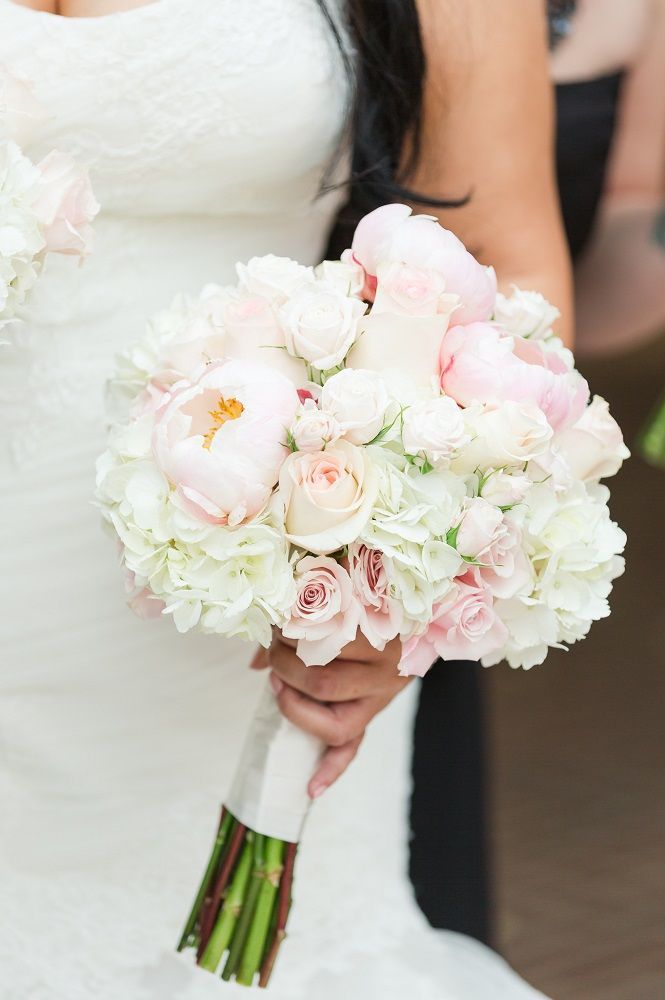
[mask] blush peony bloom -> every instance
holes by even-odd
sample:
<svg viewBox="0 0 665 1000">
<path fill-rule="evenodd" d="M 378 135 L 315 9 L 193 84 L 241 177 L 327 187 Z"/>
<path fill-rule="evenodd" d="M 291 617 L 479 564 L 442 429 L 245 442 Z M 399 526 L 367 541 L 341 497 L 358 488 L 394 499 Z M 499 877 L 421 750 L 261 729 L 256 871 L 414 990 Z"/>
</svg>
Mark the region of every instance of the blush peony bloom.
<svg viewBox="0 0 665 1000">
<path fill-rule="evenodd" d="M 379 549 L 372 549 L 362 543 L 357 543 L 349 548 L 349 569 L 355 592 L 360 603 L 360 630 L 376 650 L 383 650 L 388 642 L 397 636 L 401 630 L 403 619 L 403 611 L 401 603 L 391 597 L 391 588 L 382 553 Z"/>
<path fill-rule="evenodd" d="M 101 209 L 94 196 L 87 173 L 77 165 L 69 155 L 54 150 L 37 165 L 42 177 L 41 189 L 34 207 L 43 229 L 47 251 L 83 257 L 91 252 L 94 236 L 91 223 Z"/>
<path fill-rule="evenodd" d="M 456 316 L 456 322 L 467 323 L 490 318 L 493 312 L 496 293 L 496 279 L 493 269 L 481 266 L 453 234 L 441 227 L 435 218 L 424 215 L 411 215 L 411 209 L 403 205 L 388 205 L 377 209 L 365 216 L 357 226 L 351 246 L 354 258 L 370 276 L 376 277 L 382 264 L 401 264 L 424 271 L 437 271 L 444 279 L 446 292 L 459 295 L 460 303 Z"/>
<path fill-rule="evenodd" d="M 305 556 L 295 566 L 295 577 L 297 596 L 288 619 L 281 629 L 285 637 L 298 639 L 297 654 L 307 666 L 324 665 L 333 660 L 347 644 L 355 639 L 359 621 L 359 607 L 348 572 L 333 559 L 323 556 Z"/>
<path fill-rule="evenodd" d="M 293 544 L 318 554 L 328 554 L 354 542 L 367 524 L 378 489 L 376 472 L 366 451 L 340 439 L 335 445 L 321 452 L 291 454 L 282 467 L 279 480 L 279 495 L 284 507 L 287 537 Z"/>
<path fill-rule="evenodd" d="M 265 366 L 237 361 L 228 361 L 207 367 L 196 382 L 182 381 L 167 395 L 156 415 L 153 436 L 153 452 L 158 465 L 176 489 L 176 496 L 183 509 L 197 519 L 214 524 L 237 524 L 257 514 L 265 505 L 278 478 L 280 467 L 288 453 L 285 445 L 287 429 L 293 421 L 298 403 L 297 392 L 286 378 Z"/>
<path fill-rule="evenodd" d="M 440 355 L 441 385 L 443 391 L 463 406 L 476 402 L 495 404 L 503 401 L 532 402 L 541 409 L 553 429 L 558 430 L 575 422 L 582 413 L 590 396 L 587 382 L 576 371 L 570 371 L 556 354 L 544 350 L 540 344 L 509 336 L 492 324 L 474 323 L 464 327 L 456 326 L 448 328 L 443 338 Z"/>
<path fill-rule="evenodd" d="M 507 630 L 494 610 L 492 594 L 484 584 L 477 569 L 469 569 L 464 575 L 457 577 L 451 594 L 435 609 L 433 618 L 426 632 L 422 635 L 412 637 L 404 645 L 400 669 L 400 674 L 423 676 L 438 657 L 447 660 L 463 659 L 474 660 L 493 653 L 503 646 L 508 636 Z"/>
</svg>

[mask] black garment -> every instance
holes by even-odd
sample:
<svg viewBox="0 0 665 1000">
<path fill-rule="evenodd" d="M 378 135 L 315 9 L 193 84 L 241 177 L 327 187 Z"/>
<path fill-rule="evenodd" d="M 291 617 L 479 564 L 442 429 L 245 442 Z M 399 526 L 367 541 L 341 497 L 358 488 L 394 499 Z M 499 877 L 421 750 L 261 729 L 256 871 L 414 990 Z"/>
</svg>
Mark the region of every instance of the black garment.
<svg viewBox="0 0 665 1000">
<path fill-rule="evenodd" d="M 411 817 L 410 876 L 421 908 L 433 926 L 463 932 L 487 942 L 490 933 L 491 917 L 485 811 L 486 774 L 483 748 L 482 667 L 468 663 L 437 662 L 423 680 L 415 725 Z M 600 199 L 615 123 L 622 74 L 557 87 L 557 169 L 563 215 L 572 255 L 578 255 L 589 237 Z"/>
<path fill-rule="evenodd" d="M 608 157 L 614 132 L 623 74 L 619 72 L 586 81 L 562 84 L 556 87 L 557 119 L 556 166 L 563 218 L 571 253 L 575 258 L 585 246 L 590 236 L 602 193 Z"/>
</svg>

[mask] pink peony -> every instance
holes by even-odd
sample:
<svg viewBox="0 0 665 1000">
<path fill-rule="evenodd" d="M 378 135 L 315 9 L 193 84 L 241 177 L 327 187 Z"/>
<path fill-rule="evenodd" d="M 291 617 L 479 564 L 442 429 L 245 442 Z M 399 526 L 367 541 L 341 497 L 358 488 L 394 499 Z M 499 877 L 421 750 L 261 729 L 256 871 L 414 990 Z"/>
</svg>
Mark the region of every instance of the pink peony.
<svg viewBox="0 0 665 1000">
<path fill-rule="evenodd" d="M 258 363 L 228 361 L 209 365 L 196 381 L 181 380 L 166 396 L 156 415 L 153 436 L 153 451 L 158 465 L 174 486 L 181 506 L 194 517 L 209 523 L 236 524 L 259 513 L 266 503 L 278 479 L 280 468 L 287 455 L 286 431 L 293 421 L 298 404 L 297 394 L 292 384 L 283 376 Z"/>
<path fill-rule="evenodd" d="M 386 205 L 371 212 L 360 221 L 354 234 L 352 249 L 354 259 L 363 266 L 369 275 L 376 278 L 382 264 L 402 264 L 421 271 L 436 272 L 444 278 L 446 292 L 458 295 L 461 301 L 456 314 L 456 322 L 468 323 L 489 318 L 493 312 L 496 295 L 496 278 L 493 270 L 478 263 L 454 234 L 440 226 L 436 219 L 425 215 L 412 215 L 411 209 L 403 205 Z"/>
<path fill-rule="evenodd" d="M 495 652 L 503 646 L 508 636 L 507 629 L 495 613 L 491 591 L 485 586 L 477 569 L 471 567 L 465 574 L 456 578 L 452 591 L 436 609 L 432 621 L 423 635 L 413 637 L 404 644 L 403 655 L 400 667 L 400 674 L 423 676 L 438 657 L 447 660 L 475 660 Z"/>
<path fill-rule="evenodd" d="M 34 207 L 43 230 L 47 251 L 70 255 L 86 256 L 92 249 L 94 235 L 91 223 L 101 209 L 94 196 L 87 173 L 67 154 L 53 151 L 38 166 L 42 176 L 41 190 Z"/>
<path fill-rule="evenodd" d="M 440 355 L 441 389 L 464 407 L 474 402 L 496 404 L 506 401 L 533 403 L 541 409 L 553 429 L 558 430 L 575 422 L 584 410 L 589 397 L 588 384 L 577 372 L 568 370 L 559 358 L 536 344 L 528 345 L 520 338 L 508 336 L 498 327 L 488 323 L 473 323 L 467 326 L 450 326 L 443 337 Z"/>
<path fill-rule="evenodd" d="M 403 615 L 401 604 L 390 596 L 390 584 L 384 563 L 382 551 L 375 549 L 371 549 L 361 543 L 357 543 L 349 548 L 349 566 L 355 592 L 360 603 L 360 630 L 373 647 L 382 651 L 388 642 L 397 636 L 401 629 Z"/>
<path fill-rule="evenodd" d="M 327 664 L 339 655 L 343 647 L 354 640 L 357 632 L 359 617 L 359 608 L 348 572 L 332 558 L 321 556 L 306 556 L 296 564 L 295 573 L 297 596 L 291 612 L 291 616 L 282 629 L 284 636 L 298 640 L 297 653 L 301 660 L 308 666 Z"/>
</svg>

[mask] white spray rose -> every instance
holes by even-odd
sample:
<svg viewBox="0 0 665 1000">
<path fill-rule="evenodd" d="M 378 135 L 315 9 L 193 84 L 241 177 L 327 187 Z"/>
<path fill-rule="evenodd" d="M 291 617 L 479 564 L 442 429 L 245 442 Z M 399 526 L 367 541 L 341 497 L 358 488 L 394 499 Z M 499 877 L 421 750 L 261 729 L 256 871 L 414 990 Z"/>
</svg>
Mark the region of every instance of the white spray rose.
<svg viewBox="0 0 665 1000">
<path fill-rule="evenodd" d="M 321 409 L 334 417 L 339 425 L 345 438 L 354 444 L 360 445 L 368 443 L 380 432 L 383 427 L 390 401 L 384 381 L 380 377 L 369 371 L 346 369 L 328 379 L 322 390 L 320 403 Z"/>
</svg>

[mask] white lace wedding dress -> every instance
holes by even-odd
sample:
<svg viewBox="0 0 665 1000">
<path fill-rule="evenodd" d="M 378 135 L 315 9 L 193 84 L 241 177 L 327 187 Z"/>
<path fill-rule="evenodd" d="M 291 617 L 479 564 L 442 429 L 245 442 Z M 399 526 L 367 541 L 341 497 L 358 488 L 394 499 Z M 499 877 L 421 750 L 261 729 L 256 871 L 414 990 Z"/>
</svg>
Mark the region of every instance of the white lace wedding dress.
<svg viewBox="0 0 665 1000">
<path fill-rule="evenodd" d="M 81 269 L 65 258 L 51 258 L 10 347 L 0 348 L 1 603 L 0 742 L 0 1000 L 201 1000 L 249 995 L 240 987 L 227 985 L 172 952 L 210 847 L 220 800 L 225 796 L 263 678 L 245 669 L 250 650 L 209 637 L 177 635 L 170 622 L 139 623 L 125 607 L 119 568 L 91 501 L 95 457 L 103 445 L 103 385 L 116 350 L 141 335 L 144 320 L 177 292 L 231 278 L 234 261 L 270 251 L 313 263 L 320 257 L 339 196 L 315 197 L 326 166 L 339 138 L 347 92 L 339 59 L 314 0 L 166 0 L 123 13 L 91 19 L 65 19 L 0 1 L 0 61 L 32 81 L 50 117 L 29 153 L 37 157 L 56 145 L 88 164 L 103 211 L 97 222 L 97 250 Z M 270 989 L 274 1000 L 516 1000 L 538 996 L 489 951 L 465 937 L 431 930 L 415 906 L 406 876 L 408 771 L 413 690 L 400 697 L 372 726 L 358 761 L 312 812 L 299 862 L 291 932 Z"/>
</svg>

